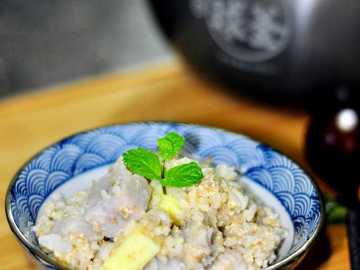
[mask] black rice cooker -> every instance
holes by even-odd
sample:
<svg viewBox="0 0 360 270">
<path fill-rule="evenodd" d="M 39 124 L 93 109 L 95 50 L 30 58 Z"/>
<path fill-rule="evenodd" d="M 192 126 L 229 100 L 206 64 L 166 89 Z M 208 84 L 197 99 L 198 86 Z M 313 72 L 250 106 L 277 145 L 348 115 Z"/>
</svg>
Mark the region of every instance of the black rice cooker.
<svg viewBox="0 0 360 270">
<path fill-rule="evenodd" d="M 170 41 L 192 66 L 210 78 L 230 86 L 234 91 L 253 97 L 283 104 L 297 104 L 302 106 L 315 96 L 323 96 L 329 94 L 336 85 L 358 78 L 360 74 L 360 49 L 360 2 L 356 0 L 199 0 L 169 1 L 165 0 L 149 0 L 164 32 Z"/>
</svg>

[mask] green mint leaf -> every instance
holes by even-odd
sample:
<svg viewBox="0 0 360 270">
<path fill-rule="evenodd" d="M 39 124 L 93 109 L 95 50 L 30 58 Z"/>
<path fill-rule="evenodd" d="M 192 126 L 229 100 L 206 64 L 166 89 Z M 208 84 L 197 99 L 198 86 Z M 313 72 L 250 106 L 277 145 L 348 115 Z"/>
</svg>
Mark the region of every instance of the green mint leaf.
<svg viewBox="0 0 360 270">
<path fill-rule="evenodd" d="M 345 223 L 347 214 L 347 210 L 346 208 L 341 206 L 334 207 L 331 211 L 327 212 L 327 220 L 328 224 L 340 224 Z"/>
<path fill-rule="evenodd" d="M 185 143 L 185 138 L 182 136 L 174 132 L 169 132 L 171 133 L 166 134 L 166 136 L 158 140 L 158 145 L 160 157 L 164 160 L 170 160 L 176 156 L 176 155 L 182 148 Z"/>
<path fill-rule="evenodd" d="M 196 162 L 192 162 L 190 163 L 181 165 L 174 167 L 169 170 L 165 172 L 165 178 L 161 180 L 160 181 L 163 186 L 180 187 L 188 187 L 197 184 L 201 181 L 204 176 L 200 167 Z"/>
<path fill-rule="evenodd" d="M 325 195 L 325 207 L 327 220 L 328 224 L 340 224 L 345 222 L 347 213 L 347 209 L 336 201 L 336 200 L 331 197 Z"/>
<path fill-rule="evenodd" d="M 160 180 L 161 178 L 162 167 L 159 159 L 157 155 L 151 151 L 143 148 L 133 149 L 128 151 L 123 155 L 123 159 L 124 163 L 128 170 L 135 174 L 140 175 L 150 180 Z"/>
</svg>

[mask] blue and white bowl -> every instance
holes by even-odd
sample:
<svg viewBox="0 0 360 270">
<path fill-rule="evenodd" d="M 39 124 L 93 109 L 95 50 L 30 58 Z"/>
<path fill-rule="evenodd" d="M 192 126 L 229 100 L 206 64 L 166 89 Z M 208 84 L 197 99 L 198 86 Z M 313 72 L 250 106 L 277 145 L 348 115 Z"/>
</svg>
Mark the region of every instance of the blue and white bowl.
<svg viewBox="0 0 360 270">
<path fill-rule="evenodd" d="M 187 142 L 185 148 L 185 153 L 200 159 L 211 157 L 215 164 L 223 163 L 236 167 L 243 175 L 247 186 L 280 214 L 282 224 L 288 229 L 289 234 L 279 250 L 279 259 L 267 269 L 292 269 L 299 263 L 317 237 L 322 226 L 324 214 L 323 204 L 319 190 L 312 180 L 300 167 L 287 157 L 265 145 L 255 141 L 245 136 L 213 128 L 185 124 L 171 123 L 158 123 L 148 122 L 109 126 L 88 131 L 68 137 L 43 150 L 26 163 L 18 172 L 10 184 L 6 198 L 6 212 L 10 227 L 23 246 L 43 269 L 64 269 L 40 248 L 31 227 L 35 224 L 41 206 L 51 193 L 60 188 L 69 193 L 89 185 L 88 179 L 93 179 L 92 175 L 99 175 L 125 151 L 135 147 L 143 147 L 155 150 L 157 139 L 170 131 L 175 131 L 184 135 Z"/>
</svg>

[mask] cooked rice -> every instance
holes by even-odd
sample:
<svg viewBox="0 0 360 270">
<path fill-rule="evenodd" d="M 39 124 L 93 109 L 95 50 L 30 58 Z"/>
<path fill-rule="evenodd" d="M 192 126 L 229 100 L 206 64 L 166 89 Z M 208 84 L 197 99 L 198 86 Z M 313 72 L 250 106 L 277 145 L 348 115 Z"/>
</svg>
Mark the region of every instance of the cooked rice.
<svg viewBox="0 0 360 270">
<path fill-rule="evenodd" d="M 244 188 L 239 176 L 232 167 L 220 165 L 215 168 L 207 164 L 200 164 L 205 177 L 199 185 L 187 188 L 167 188 L 167 194 L 174 196 L 184 210 L 181 225 L 175 225 L 168 214 L 160 209 L 156 197 L 152 198 L 153 191 L 161 184 L 157 181 L 153 181 L 149 184 L 143 177 L 129 173 L 120 158 L 101 179 L 97 180 L 90 189 L 79 192 L 67 199 L 58 193 L 45 203 L 34 229 L 42 248 L 73 269 L 99 269 L 115 247 L 117 240 L 123 237 L 139 224 L 145 227 L 151 236 L 164 239 L 160 251 L 144 269 L 149 270 L 203 270 L 252 270 L 265 268 L 276 260 L 277 256 L 276 252 L 286 236 L 286 230 L 281 226 L 279 216 L 271 208 L 267 207 Z M 167 168 L 192 161 L 186 157 L 166 163 Z"/>
</svg>

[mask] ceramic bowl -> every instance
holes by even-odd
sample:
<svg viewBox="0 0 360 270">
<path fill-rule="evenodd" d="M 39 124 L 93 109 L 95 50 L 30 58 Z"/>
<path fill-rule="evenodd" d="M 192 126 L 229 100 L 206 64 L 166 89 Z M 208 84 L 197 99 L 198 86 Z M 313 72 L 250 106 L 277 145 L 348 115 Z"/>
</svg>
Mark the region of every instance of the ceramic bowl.
<svg viewBox="0 0 360 270">
<path fill-rule="evenodd" d="M 175 131 L 184 135 L 186 139 L 185 154 L 201 159 L 211 158 L 215 164 L 224 163 L 235 167 L 240 171 L 247 186 L 267 204 L 276 210 L 280 215 L 281 221 L 288 231 L 288 236 L 280 248 L 278 260 L 266 269 L 292 269 L 301 261 L 317 237 L 322 227 L 324 214 L 322 198 L 318 188 L 307 174 L 294 162 L 282 154 L 263 144 L 253 140 L 245 136 L 214 128 L 186 124 L 153 122 L 107 126 L 73 135 L 58 142 L 46 148 L 29 160 L 17 173 L 10 183 L 6 197 L 6 210 L 8 221 L 12 230 L 24 248 L 34 259 L 39 266 L 44 269 L 64 269 L 40 249 L 32 228 L 35 222 L 42 204 L 55 190 L 60 189 L 67 195 L 89 185 L 95 175 L 100 175 L 125 151 L 134 147 L 143 147 L 156 150 L 156 140 L 169 131 Z"/>
</svg>

